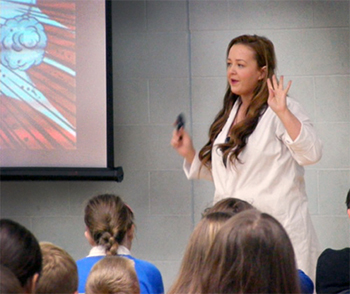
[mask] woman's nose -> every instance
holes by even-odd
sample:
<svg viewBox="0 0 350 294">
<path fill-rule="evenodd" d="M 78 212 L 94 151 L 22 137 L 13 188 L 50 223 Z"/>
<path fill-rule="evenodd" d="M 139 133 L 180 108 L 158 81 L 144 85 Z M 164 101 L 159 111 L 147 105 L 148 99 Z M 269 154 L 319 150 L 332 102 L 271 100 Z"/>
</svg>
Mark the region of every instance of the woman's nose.
<svg viewBox="0 0 350 294">
<path fill-rule="evenodd" d="M 234 65 L 232 65 L 228 68 L 228 72 L 231 73 L 236 73 L 236 69 Z"/>
</svg>

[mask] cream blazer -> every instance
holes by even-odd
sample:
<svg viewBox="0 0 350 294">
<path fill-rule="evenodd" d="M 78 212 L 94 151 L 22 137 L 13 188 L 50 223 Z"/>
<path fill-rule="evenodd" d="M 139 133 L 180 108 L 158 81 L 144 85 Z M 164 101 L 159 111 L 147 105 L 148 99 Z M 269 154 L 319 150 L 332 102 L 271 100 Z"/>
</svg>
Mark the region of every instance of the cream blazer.
<svg viewBox="0 0 350 294">
<path fill-rule="evenodd" d="M 288 97 L 287 102 L 289 109 L 300 121 L 302 125 L 300 134 L 294 141 L 290 138 L 282 123 L 273 111 L 269 108 L 265 111 L 256 128 L 249 138 L 246 147 L 239 157 L 243 164 L 237 163 L 233 166 L 230 162 L 225 168 L 223 163 L 221 151 L 214 146 L 224 142 L 228 134 L 229 129 L 235 117 L 238 106 L 236 102 L 225 125 L 215 141 L 212 153 L 212 171 L 204 167 L 200 168 L 200 162 L 197 154 L 192 164 L 184 163 L 184 170 L 188 179 L 205 179 L 214 181 L 215 188 L 214 203 L 226 197 L 233 197 L 245 200 L 261 211 L 270 214 L 280 221 L 289 235 L 295 251 L 298 268 L 302 269 L 307 275 L 314 280 L 317 259 L 320 253 L 318 240 L 310 217 L 304 179 L 304 170 L 303 166 L 313 164 L 320 160 L 322 153 L 322 143 L 318 138 L 310 120 L 298 102 Z"/>
</svg>

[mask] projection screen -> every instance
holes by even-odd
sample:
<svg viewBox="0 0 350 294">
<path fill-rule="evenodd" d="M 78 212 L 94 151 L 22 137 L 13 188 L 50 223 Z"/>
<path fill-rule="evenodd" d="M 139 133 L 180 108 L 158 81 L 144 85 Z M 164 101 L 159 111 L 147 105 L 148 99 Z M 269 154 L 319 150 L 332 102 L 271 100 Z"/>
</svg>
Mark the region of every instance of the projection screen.
<svg viewBox="0 0 350 294">
<path fill-rule="evenodd" d="M 1 39 L 0 136 L 0 164 L 2 172 L 8 168 L 16 168 L 22 170 L 46 168 L 71 169 L 93 168 L 102 169 L 111 167 L 113 152 L 113 134 L 108 128 L 112 126 L 107 107 L 113 107 L 108 98 L 112 101 L 111 84 L 108 88 L 109 65 L 108 50 L 110 50 L 108 35 L 108 2 L 104 0 L 77 0 L 73 1 L 55 0 L 0 0 Z"/>
</svg>

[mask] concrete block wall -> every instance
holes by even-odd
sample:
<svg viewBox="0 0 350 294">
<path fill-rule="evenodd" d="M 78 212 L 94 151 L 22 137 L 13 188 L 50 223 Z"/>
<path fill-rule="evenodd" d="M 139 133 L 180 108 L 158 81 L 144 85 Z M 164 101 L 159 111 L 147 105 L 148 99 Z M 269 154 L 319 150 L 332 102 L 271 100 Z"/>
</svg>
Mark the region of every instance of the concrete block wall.
<svg viewBox="0 0 350 294">
<path fill-rule="evenodd" d="M 171 149 L 170 142 L 173 121 L 178 113 L 183 112 L 187 120 L 187 127 L 193 136 L 195 147 L 200 148 L 205 142 L 209 126 L 221 105 L 226 83 L 225 76 L 225 53 L 228 42 L 236 36 L 246 33 L 264 35 L 274 41 L 278 62 L 278 73 L 293 81 L 290 95 L 301 102 L 312 119 L 324 144 L 324 156 L 318 164 L 306 168 L 306 181 L 310 210 L 322 247 L 342 248 L 350 244 L 350 221 L 346 216 L 344 200 L 350 185 L 350 32 L 349 1 L 272 1 L 268 0 L 254 1 L 209 1 L 205 0 L 129 1 L 113 0 L 113 49 L 115 122 L 115 162 L 123 167 L 125 174 L 123 182 L 1 182 L 1 217 L 9 217 L 27 226 L 40 240 L 53 242 L 69 251 L 76 260 L 88 254 L 89 247 L 84 238 L 83 210 L 85 201 L 95 194 L 108 192 L 119 194 L 135 211 L 137 229 L 132 251 L 135 256 L 155 263 L 162 272 L 166 289 L 170 286 L 177 272 L 187 240 L 203 209 L 211 203 L 214 189 L 211 183 L 202 181 L 187 181 L 182 171 L 182 159 Z"/>
</svg>

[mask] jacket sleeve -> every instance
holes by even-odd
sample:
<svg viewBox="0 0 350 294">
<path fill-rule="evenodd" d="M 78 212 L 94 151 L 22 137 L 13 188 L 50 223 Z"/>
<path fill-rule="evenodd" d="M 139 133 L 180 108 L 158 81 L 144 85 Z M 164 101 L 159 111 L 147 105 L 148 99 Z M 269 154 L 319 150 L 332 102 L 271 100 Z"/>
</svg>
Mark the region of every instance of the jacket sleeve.
<svg viewBox="0 0 350 294">
<path fill-rule="evenodd" d="M 308 117 L 298 102 L 294 100 L 288 102 L 288 106 L 291 112 L 298 118 L 301 123 L 301 129 L 300 133 L 297 138 L 293 141 L 290 137 L 281 122 L 280 124 L 280 129 L 281 139 L 290 151 L 294 159 L 297 161 L 299 165 L 308 165 L 313 164 L 317 162 L 321 159 L 322 155 L 323 144 L 316 134 L 316 130 Z"/>
<path fill-rule="evenodd" d="M 183 165 L 183 169 L 188 179 L 203 179 L 211 181 L 213 181 L 211 172 L 207 167 L 203 166 L 201 166 L 201 161 L 199 160 L 198 153 L 196 153 L 196 154 L 192 163 L 193 164 L 189 164 L 185 159 Z"/>
</svg>

